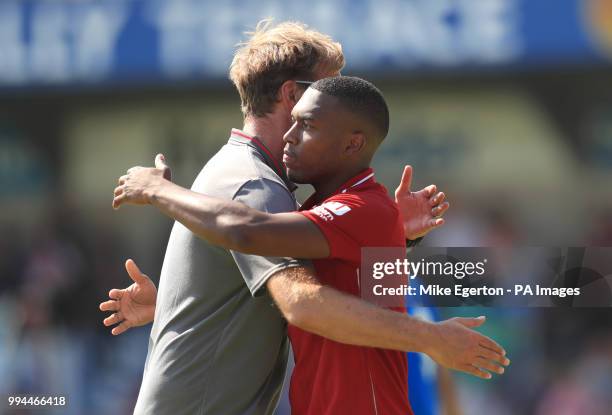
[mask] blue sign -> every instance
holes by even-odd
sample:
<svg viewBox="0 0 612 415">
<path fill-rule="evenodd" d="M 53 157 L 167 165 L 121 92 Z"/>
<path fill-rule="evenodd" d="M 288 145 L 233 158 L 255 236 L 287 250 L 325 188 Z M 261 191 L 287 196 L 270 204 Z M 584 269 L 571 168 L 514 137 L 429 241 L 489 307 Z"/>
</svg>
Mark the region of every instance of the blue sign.
<svg viewBox="0 0 612 415">
<path fill-rule="evenodd" d="M 342 42 L 347 60 L 347 72 L 381 72 L 447 70 L 456 71 L 475 68 L 502 68 L 510 66 L 536 67 L 566 64 L 603 64 L 612 58 L 612 0 L 311 0 L 307 3 L 295 0 L 233 0 L 221 2 L 197 0 L 56 0 L 52 1 L 2 0 L 0 4 L 0 87 L 45 85 L 94 84 L 112 82 L 142 83 L 178 80 L 225 78 L 237 43 L 245 38 L 244 31 L 252 29 L 261 18 L 274 17 L 275 21 L 300 20 Z"/>
</svg>

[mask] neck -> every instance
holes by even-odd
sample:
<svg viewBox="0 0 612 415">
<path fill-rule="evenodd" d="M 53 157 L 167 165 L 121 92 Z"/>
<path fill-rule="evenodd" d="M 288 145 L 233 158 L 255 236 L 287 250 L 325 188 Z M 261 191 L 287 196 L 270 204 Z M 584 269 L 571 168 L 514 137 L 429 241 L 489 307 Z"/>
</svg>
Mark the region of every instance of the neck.
<svg viewBox="0 0 612 415">
<path fill-rule="evenodd" d="M 244 121 L 243 131 L 247 134 L 253 136 L 257 136 L 262 143 L 266 146 L 276 160 L 281 161 L 284 147 L 283 136 L 290 127 L 287 123 L 287 120 L 283 119 L 279 114 L 267 114 L 265 117 L 259 117 L 247 116 Z"/>
<path fill-rule="evenodd" d="M 334 194 L 339 188 L 341 186 L 349 180 L 365 170 L 369 167 L 369 163 L 361 163 L 356 165 L 345 168 L 339 169 L 340 173 L 336 174 L 332 177 L 329 177 L 313 185 L 315 192 L 313 196 L 317 202 L 322 201 Z"/>
</svg>

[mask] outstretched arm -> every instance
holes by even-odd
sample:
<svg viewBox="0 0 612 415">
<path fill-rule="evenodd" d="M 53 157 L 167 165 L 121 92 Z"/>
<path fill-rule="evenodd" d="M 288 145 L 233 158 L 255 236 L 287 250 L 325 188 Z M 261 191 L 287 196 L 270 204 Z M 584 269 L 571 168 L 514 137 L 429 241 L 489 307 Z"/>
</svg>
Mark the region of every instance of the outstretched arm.
<svg viewBox="0 0 612 415">
<path fill-rule="evenodd" d="M 425 353 L 444 367 L 461 371 L 486 379 L 490 378 L 492 373 L 502 374 L 509 362 L 502 347 L 489 338 L 472 329 L 484 323 L 484 318 L 457 318 L 438 323 L 431 323 L 400 313 L 377 307 L 357 298 L 320 283 L 311 268 L 293 267 L 279 271 L 268 279 L 267 288 L 285 318 L 292 325 L 338 342 L 355 345 Z M 106 326 L 118 324 L 112 330 L 112 335 L 118 335 L 131 328 L 152 322 L 155 311 L 156 289 L 148 277 L 141 272 L 132 260 L 127 260 L 126 269 L 135 283 L 123 290 L 112 289 L 109 295 L 111 299 L 100 304 L 100 310 L 114 312 L 103 321 Z"/>
<path fill-rule="evenodd" d="M 302 215 L 295 212 L 271 214 L 253 209 L 239 202 L 212 197 L 183 188 L 164 178 L 164 173 L 169 170 L 162 157 L 157 155 L 155 168 L 134 167 L 119 179 L 119 184 L 114 193 L 113 207 L 117 209 L 123 204 L 134 204 L 139 205 L 150 204 L 156 207 L 164 214 L 180 222 L 195 234 L 213 244 L 229 249 L 249 254 L 278 257 L 313 258 L 324 258 L 329 256 L 329 247 L 326 239 L 316 225 Z"/>
<path fill-rule="evenodd" d="M 295 267 L 282 270 L 270 277 L 267 283 L 268 290 L 289 323 L 302 329 L 341 343 L 363 346 L 426 353 L 439 364 L 448 368 L 461 371 L 486 379 L 491 377 L 490 372 L 502 374 L 505 366 L 511 362 L 506 358 L 504 349 L 491 339 L 473 330 L 485 322 L 485 318 L 454 318 L 438 323 L 433 323 L 411 317 L 406 314 L 380 308 L 354 296 L 348 295 L 318 282 L 312 269 L 301 267 Z"/>
<path fill-rule="evenodd" d="M 300 258 L 326 258 L 329 254 L 328 243 L 316 225 L 298 213 L 269 214 L 252 209 L 241 203 L 210 197 L 181 187 L 170 182 L 170 170 L 161 154 L 155 158 L 155 168 L 134 167 L 119 179 L 119 184 L 114 193 L 113 207 L 117 209 L 123 204 L 143 205 L 150 204 L 156 206 L 164 214 L 180 222 L 197 235 L 213 244 L 245 253 L 269 256 L 288 256 Z M 397 203 L 403 218 L 405 231 L 407 239 L 415 239 L 442 225 L 444 221 L 441 217 L 449 207 L 443 192 L 437 192 L 436 186 L 432 185 L 414 193 L 410 189 L 412 170 L 411 166 L 406 166 L 400 184 L 395 193 Z"/>
</svg>

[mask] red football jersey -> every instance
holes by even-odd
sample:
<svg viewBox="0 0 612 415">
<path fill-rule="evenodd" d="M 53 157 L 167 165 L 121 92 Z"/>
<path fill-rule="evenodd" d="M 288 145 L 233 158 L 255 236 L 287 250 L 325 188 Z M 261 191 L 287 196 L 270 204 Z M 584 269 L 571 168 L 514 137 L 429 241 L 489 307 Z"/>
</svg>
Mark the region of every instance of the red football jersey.
<svg viewBox="0 0 612 415">
<path fill-rule="evenodd" d="M 293 415 L 370 415 L 374 414 L 395 415 L 412 415 L 407 392 L 407 363 L 405 352 L 341 344 L 290 325 L 288 329 L 295 357 L 295 366 L 291 380 L 290 398 Z M 405 238 L 400 214 L 394 202 L 390 199 L 384 186 L 375 182 L 373 170 L 369 168 L 347 182 L 334 194 L 318 205 L 310 199 L 301 207 L 300 212 L 316 224 L 325 236 L 331 249 L 329 258 L 313 261 L 319 281 L 344 292 L 359 296 L 359 272 L 362 247 L 405 247 Z"/>
</svg>

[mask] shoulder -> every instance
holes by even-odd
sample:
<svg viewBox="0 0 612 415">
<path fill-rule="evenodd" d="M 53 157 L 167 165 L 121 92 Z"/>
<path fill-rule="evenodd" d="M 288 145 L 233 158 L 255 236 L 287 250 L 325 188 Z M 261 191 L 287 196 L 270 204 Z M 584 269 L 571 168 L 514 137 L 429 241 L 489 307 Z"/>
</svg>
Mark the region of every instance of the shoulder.
<svg viewBox="0 0 612 415">
<path fill-rule="evenodd" d="M 388 220 L 393 221 L 399 217 L 399 211 L 395 203 L 388 195 L 385 188 L 381 185 L 376 184 L 364 190 L 337 194 L 327 199 L 322 206 L 336 210 L 349 212 L 350 211 L 357 215 L 371 217 L 372 220 L 383 221 Z"/>
<path fill-rule="evenodd" d="M 385 190 L 370 188 L 361 191 L 347 192 L 334 195 L 327 199 L 320 205 L 304 213 L 322 225 L 338 227 L 351 234 L 378 235 L 386 235 L 395 234 L 401 221 L 399 212 L 394 202 L 390 199 Z"/>
<path fill-rule="evenodd" d="M 359 254 L 355 251 L 347 251 L 348 247 L 352 247 L 356 249 L 369 246 L 402 246 L 404 242 L 403 229 L 398 209 L 385 191 L 370 187 L 366 189 L 337 194 L 332 196 L 316 207 L 302 213 L 312 221 L 316 223 L 328 239 L 332 252 L 331 257 L 347 257 L 358 258 Z M 351 256 L 346 252 L 352 252 Z"/>
<path fill-rule="evenodd" d="M 208 164 L 222 165 L 224 168 L 221 170 L 231 170 L 236 173 L 241 177 L 251 179 L 263 178 L 283 184 L 282 180 L 274 170 L 266 163 L 264 159 L 258 151 L 249 145 L 232 143 L 228 143 L 210 160 Z"/>
<path fill-rule="evenodd" d="M 221 148 L 206 164 L 199 174 L 192 186 L 192 190 L 208 194 L 212 196 L 228 198 L 235 198 L 243 188 L 253 186 L 265 187 L 290 194 L 289 190 L 280 177 L 265 162 L 256 150 L 246 145 L 228 143 Z M 263 186 L 263 184 L 269 184 L 269 186 Z"/>
<path fill-rule="evenodd" d="M 285 184 L 281 181 L 260 176 L 252 178 L 243 182 L 236 190 L 232 197 L 233 200 L 239 201 L 252 208 L 269 213 L 280 213 L 294 211 L 298 208 L 297 202 L 294 195 L 289 190 Z"/>
</svg>

